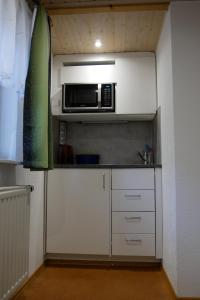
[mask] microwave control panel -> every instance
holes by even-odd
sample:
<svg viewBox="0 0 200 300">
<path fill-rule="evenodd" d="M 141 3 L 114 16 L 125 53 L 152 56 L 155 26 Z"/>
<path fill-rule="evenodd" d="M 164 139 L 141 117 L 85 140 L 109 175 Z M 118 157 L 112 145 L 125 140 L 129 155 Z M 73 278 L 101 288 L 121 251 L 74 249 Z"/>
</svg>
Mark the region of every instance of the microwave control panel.
<svg viewBox="0 0 200 300">
<path fill-rule="evenodd" d="M 112 96 L 114 91 L 113 90 L 113 85 L 111 84 L 102 84 L 101 87 L 101 107 L 111 107 L 112 105 Z"/>
</svg>

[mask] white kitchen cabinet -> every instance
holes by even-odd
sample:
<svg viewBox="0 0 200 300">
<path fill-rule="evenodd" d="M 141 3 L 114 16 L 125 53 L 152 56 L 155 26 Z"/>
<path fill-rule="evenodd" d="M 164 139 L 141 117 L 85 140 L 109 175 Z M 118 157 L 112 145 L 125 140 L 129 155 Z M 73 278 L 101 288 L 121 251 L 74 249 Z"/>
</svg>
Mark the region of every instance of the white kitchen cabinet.
<svg viewBox="0 0 200 300">
<path fill-rule="evenodd" d="M 134 260 L 134 256 L 143 256 L 160 259 L 162 258 L 162 216 L 161 193 L 161 170 L 152 168 L 110 169 L 104 169 L 66 168 L 64 169 L 57 169 L 48 172 L 47 217 L 47 254 L 52 255 L 58 254 L 73 255 L 97 255 L 104 255 L 109 256 L 111 260 L 118 256 L 127 256 Z"/>
<path fill-rule="evenodd" d="M 131 54 L 120 55 L 116 61 L 117 74 L 116 75 L 117 79 L 116 104 L 116 110 L 117 114 L 143 114 L 141 115 L 156 114 L 156 81 L 155 62 L 155 58 L 154 54 L 150 53 L 129 53 Z"/>
<path fill-rule="evenodd" d="M 116 82 L 117 78 L 116 77 L 115 65 L 111 64 L 112 65 L 92 65 L 86 66 L 88 65 L 80 66 L 67 66 L 62 68 L 61 76 L 61 80 L 62 84 L 65 83 L 95 83 Z M 78 56 L 77 59 L 75 56 L 75 60 L 78 60 Z"/>
<path fill-rule="evenodd" d="M 47 207 L 47 253 L 79 254 L 96 255 L 109 255 L 110 251 L 110 170 L 106 169 L 57 169 L 48 172 L 48 184 Z"/>
<path fill-rule="evenodd" d="M 52 73 L 52 96 L 51 94 L 52 110 L 53 114 L 60 115 L 60 117 L 70 121 L 77 120 L 93 120 L 95 115 L 95 120 L 139 120 L 152 119 L 156 112 L 156 80 L 155 59 L 155 55 L 149 52 L 139 53 L 130 53 L 95 54 L 70 55 L 55 56 L 53 60 Z M 115 113 L 83 114 L 62 114 L 62 96 L 61 89 L 63 83 L 93 83 L 96 82 L 102 83 L 109 82 L 116 82 L 116 109 Z M 63 66 L 63 62 L 69 63 L 74 62 L 90 62 L 93 61 L 112 61 L 114 64 L 97 65 Z"/>
<path fill-rule="evenodd" d="M 129 212 L 113 212 L 112 215 L 112 233 L 116 234 L 121 233 L 143 233 L 148 234 L 150 233 L 155 234 L 155 212 L 133 212 L 127 211 Z"/>
<path fill-rule="evenodd" d="M 112 255 L 123 256 L 156 256 L 156 250 L 155 246 L 156 242 L 155 217 L 155 192 L 154 173 L 154 169 L 143 168 L 141 169 L 116 169 L 112 170 Z"/>
<path fill-rule="evenodd" d="M 126 190 L 135 190 L 133 189 L 139 190 L 154 189 L 154 169 L 152 168 L 139 168 L 137 169 L 116 169 L 112 170 L 112 188 L 113 190 L 117 189 L 117 190 L 121 189 Z"/>
<path fill-rule="evenodd" d="M 113 234 L 112 237 L 112 253 L 113 255 L 130 256 L 155 256 L 155 235 L 153 234 Z"/>
<path fill-rule="evenodd" d="M 155 211 L 155 199 L 154 190 L 112 190 L 112 210 L 115 211 Z"/>
</svg>

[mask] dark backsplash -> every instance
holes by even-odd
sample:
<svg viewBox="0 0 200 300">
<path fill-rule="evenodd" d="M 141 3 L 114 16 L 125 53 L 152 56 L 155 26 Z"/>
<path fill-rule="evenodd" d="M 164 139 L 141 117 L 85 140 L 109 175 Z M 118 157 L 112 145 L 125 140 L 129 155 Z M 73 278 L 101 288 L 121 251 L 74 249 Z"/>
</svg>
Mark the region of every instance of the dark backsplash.
<svg viewBox="0 0 200 300">
<path fill-rule="evenodd" d="M 153 140 L 153 122 L 148 121 L 142 122 L 114 123 L 66 123 L 66 136 L 65 143 L 73 146 L 74 154 L 100 154 L 100 163 L 105 164 L 125 164 L 142 163 L 141 159 L 138 157 L 137 152 L 143 150 L 146 143 L 152 146 Z M 54 121 L 54 136 L 55 162 L 57 162 L 57 153 L 59 138 L 58 122 Z"/>
</svg>

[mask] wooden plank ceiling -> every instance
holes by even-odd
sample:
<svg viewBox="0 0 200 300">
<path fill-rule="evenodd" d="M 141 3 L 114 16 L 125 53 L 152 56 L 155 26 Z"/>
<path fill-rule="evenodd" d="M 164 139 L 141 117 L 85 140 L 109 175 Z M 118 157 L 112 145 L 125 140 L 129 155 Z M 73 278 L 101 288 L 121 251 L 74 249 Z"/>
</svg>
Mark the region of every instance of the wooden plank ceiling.
<svg viewBox="0 0 200 300">
<path fill-rule="evenodd" d="M 122 9 L 115 11 L 107 12 L 106 5 L 134 4 L 136 1 L 121 1 L 117 0 L 113 1 L 99 1 L 95 0 L 87 1 L 81 0 L 77 1 L 69 0 L 42 0 L 47 9 L 51 17 L 52 23 L 52 46 L 54 54 L 69 54 L 92 53 L 118 52 L 141 51 L 155 51 L 159 37 L 165 13 L 164 9 L 140 9 L 129 9 Z M 89 9 L 82 11 L 63 11 L 56 13 L 53 9 L 74 7 L 73 8 L 87 7 L 90 5 Z M 92 13 L 91 8 L 99 6 L 105 8 L 102 13 L 98 13 L 94 10 Z M 95 48 L 94 43 L 96 39 L 100 39 L 102 43 L 102 48 Z M 146 3 L 157 2 L 149 0 L 144 2 Z M 141 4 L 142 0 L 136 2 Z M 161 0 L 159 3 L 166 2 Z"/>
</svg>

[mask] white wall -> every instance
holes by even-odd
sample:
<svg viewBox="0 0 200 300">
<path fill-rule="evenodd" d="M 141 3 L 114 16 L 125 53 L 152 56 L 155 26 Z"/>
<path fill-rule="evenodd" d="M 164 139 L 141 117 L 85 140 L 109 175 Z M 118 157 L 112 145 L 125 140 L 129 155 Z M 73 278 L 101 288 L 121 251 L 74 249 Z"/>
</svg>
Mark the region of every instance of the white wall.
<svg viewBox="0 0 200 300">
<path fill-rule="evenodd" d="M 177 231 L 178 293 L 179 296 L 200 296 L 200 219 L 199 215 L 200 209 L 200 195 L 199 191 L 200 181 L 200 160 L 198 159 L 200 146 L 200 44 L 200 1 L 189 1 L 187 2 L 174 2 L 171 9 L 172 31 L 173 74 L 174 90 L 175 140 L 175 157 L 176 179 L 177 215 Z"/>
<path fill-rule="evenodd" d="M 29 277 L 40 267 L 43 262 L 44 247 L 43 242 L 44 226 L 44 171 L 30 171 L 27 169 L 25 169 L 21 166 L 16 166 L 16 183 L 20 185 L 33 185 L 35 190 L 31 193 L 30 210 L 30 229 L 29 264 Z"/>
<path fill-rule="evenodd" d="M 200 145 L 199 131 L 200 127 L 200 119 L 199 115 L 200 109 L 200 36 L 199 32 L 200 24 L 200 1 L 179 1 L 172 3 L 164 25 L 157 52 L 158 72 L 158 101 L 161 106 L 162 148 L 163 178 L 164 226 L 164 267 L 171 281 L 176 292 L 179 297 L 200 297 L 200 217 L 199 219 L 200 205 L 199 187 L 200 177 L 200 162 L 198 158 Z"/>
<path fill-rule="evenodd" d="M 171 37 L 171 26 L 170 11 L 166 16 L 157 51 L 157 77 L 158 99 L 158 106 L 161 106 L 161 150 L 162 162 L 163 206 L 163 265 L 174 288 L 177 290 L 177 258 L 176 247 L 177 249 L 176 240 L 176 197 L 175 174 L 175 151 L 174 128 L 173 88 L 172 71 L 172 60 Z"/>
<path fill-rule="evenodd" d="M 0 186 L 11 186 L 15 185 L 16 179 L 15 169 L 15 165 L 2 163 L 0 161 Z"/>
</svg>

